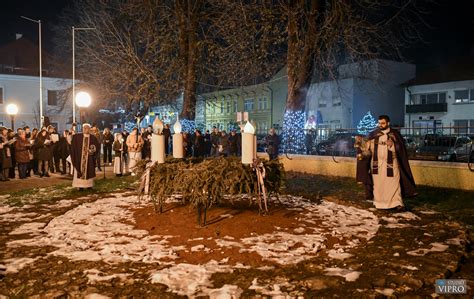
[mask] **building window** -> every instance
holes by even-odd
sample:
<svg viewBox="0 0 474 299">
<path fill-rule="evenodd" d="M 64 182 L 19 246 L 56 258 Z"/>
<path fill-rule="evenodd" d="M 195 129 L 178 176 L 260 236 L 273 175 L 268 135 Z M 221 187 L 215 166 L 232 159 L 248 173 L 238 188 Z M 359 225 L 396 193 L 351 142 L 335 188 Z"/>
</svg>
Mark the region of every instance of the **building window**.
<svg viewBox="0 0 474 299">
<path fill-rule="evenodd" d="M 238 110 L 238 103 L 236 99 L 234 100 L 233 101 L 233 111 L 235 114 Z"/>
<path fill-rule="evenodd" d="M 328 106 L 327 105 L 326 102 L 324 102 L 320 101 L 318 105 L 319 108 L 323 108 Z"/>
<path fill-rule="evenodd" d="M 469 101 L 469 90 L 456 90 L 455 93 L 455 103 L 464 103 Z"/>
<path fill-rule="evenodd" d="M 470 92 L 470 101 L 473 102 L 474 102 L 474 89 L 471 89 Z"/>
<path fill-rule="evenodd" d="M 415 94 L 411 96 L 411 104 L 419 105 L 443 103 L 446 103 L 446 92 L 437 92 L 439 93 L 419 94 Z"/>
<path fill-rule="evenodd" d="M 227 107 L 226 105 L 226 110 L 227 114 L 231 113 L 231 100 L 228 100 L 226 103 Z"/>
<path fill-rule="evenodd" d="M 2 87 L 0 87 L 0 104 L 3 104 L 4 94 L 3 96 L 4 92 L 4 91 Z"/>
<path fill-rule="evenodd" d="M 469 120 L 454 120 L 454 132 L 457 134 L 467 134 L 468 132 L 468 130 Z"/>
<path fill-rule="evenodd" d="M 244 111 L 253 111 L 254 107 L 254 99 L 245 99 L 244 104 Z"/>
<path fill-rule="evenodd" d="M 58 91 L 56 90 L 48 90 L 47 93 L 47 99 L 48 105 L 52 106 L 56 106 L 58 103 Z"/>
<path fill-rule="evenodd" d="M 224 100 L 225 99 L 221 100 L 220 105 L 220 112 L 221 114 L 224 113 Z"/>
<path fill-rule="evenodd" d="M 258 99 L 258 110 L 267 110 L 268 106 L 267 108 L 267 97 L 263 97 Z"/>
</svg>

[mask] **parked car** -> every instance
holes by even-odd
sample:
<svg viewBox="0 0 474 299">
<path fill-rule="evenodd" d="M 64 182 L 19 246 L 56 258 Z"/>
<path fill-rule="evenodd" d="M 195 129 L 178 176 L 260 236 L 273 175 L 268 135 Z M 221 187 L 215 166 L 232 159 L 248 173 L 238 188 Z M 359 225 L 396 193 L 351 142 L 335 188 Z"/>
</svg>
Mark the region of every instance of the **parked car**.
<svg viewBox="0 0 474 299">
<path fill-rule="evenodd" d="M 423 141 L 423 145 L 416 150 L 415 155 L 415 159 L 428 160 L 453 161 L 467 161 L 468 156 L 472 145 L 471 139 L 466 136 L 462 137 L 450 136 L 443 136 L 432 134 L 427 134 Z"/>
<path fill-rule="evenodd" d="M 326 140 L 321 142 L 316 146 L 317 154 L 320 155 L 349 156 L 355 156 L 355 147 L 354 149 L 355 138 L 354 134 L 350 133 L 343 132 L 341 133 L 337 133 L 331 136 Z"/>
<path fill-rule="evenodd" d="M 451 159 L 454 161 L 464 162 L 468 162 L 470 156 L 471 156 L 471 160 L 474 159 L 473 155 L 474 155 L 473 151 L 474 147 L 474 140 L 469 137 L 459 137 L 455 145 L 453 153 Z"/>
</svg>

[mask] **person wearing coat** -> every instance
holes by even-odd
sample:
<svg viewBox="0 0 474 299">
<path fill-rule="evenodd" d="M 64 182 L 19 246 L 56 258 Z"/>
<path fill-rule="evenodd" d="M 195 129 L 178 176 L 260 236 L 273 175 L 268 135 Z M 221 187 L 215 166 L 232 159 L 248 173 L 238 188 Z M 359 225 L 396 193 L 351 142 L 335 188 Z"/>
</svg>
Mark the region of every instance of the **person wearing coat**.
<svg viewBox="0 0 474 299">
<path fill-rule="evenodd" d="M 267 147 L 267 151 L 270 160 L 274 160 L 278 158 L 279 147 L 280 141 L 278 136 L 274 128 L 271 128 L 269 133 L 270 134 L 266 136 L 265 141 Z"/>
<path fill-rule="evenodd" d="M 123 139 L 123 137 L 121 133 L 116 133 L 115 135 L 115 139 L 113 143 L 114 159 L 114 172 L 117 176 L 121 176 L 126 174 L 127 172 L 127 167 L 124 154 L 126 150 L 126 145 Z"/>
<path fill-rule="evenodd" d="M 225 131 L 222 131 L 220 136 L 218 140 L 218 144 L 217 151 L 219 156 L 224 156 L 224 157 L 228 156 L 229 152 L 230 143 L 229 142 L 229 137 L 226 133 Z"/>
<path fill-rule="evenodd" d="M 48 177 L 50 176 L 48 172 L 49 169 L 48 166 L 49 161 L 52 159 L 51 144 L 50 138 L 46 129 L 42 129 L 35 141 L 35 145 L 34 146 L 38 151 L 39 171 L 40 177 Z"/>
<path fill-rule="evenodd" d="M 15 155 L 16 163 L 18 164 L 19 174 L 19 178 L 22 179 L 26 179 L 27 177 L 27 171 L 28 165 L 30 161 L 29 148 L 30 150 L 31 145 L 28 139 L 26 139 L 26 132 L 22 130 L 22 131 L 19 132 L 19 137 L 14 144 L 15 150 Z"/>
<path fill-rule="evenodd" d="M 102 145 L 103 143 L 103 158 L 104 166 L 107 162 L 110 166 L 112 163 L 112 146 L 114 141 L 114 137 L 109 128 L 105 128 L 103 132 Z"/>
<path fill-rule="evenodd" d="M 128 148 L 130 162 L 129 163 L 129 167 L 132 172 L 132 176 L 135 175 L 135 169 L 136 165 L 141 159 L 141 151 L 144 144 L 144 140 L 143 139 L 140 135 L 137 128 L 134 128 L 129 136 L 128 136 L 126 140 L 126 144 Z"/>
<path fill-rule="evenodd" d="M 239 150 L 241 147 L 241 143 L 240 136 L 236 134 L 236 130 L 232 130 L 229 136 L 229 155 L 232 156 L 239 156 Z"/>
<path fill-rule="evenodd" d="M 205 154 L 205 144 L 204 139 L 202 135 L 200 130 L 196 129 L 195 133 L 194 144 L 194 157 L 203 157 Z"/>
<path fill-rule="evenodd" d="M 9 169 L 13 166 L 12 161 L 12 152 L 11 150 L 12 144 L 11 140 L 8 139 L 8 129 L 4 127 L 0 127 L 0 165 L 1 163 L 0 172 L 0 180 L 3 181 L 8 181 L 9 179 Z"/>
</svg>

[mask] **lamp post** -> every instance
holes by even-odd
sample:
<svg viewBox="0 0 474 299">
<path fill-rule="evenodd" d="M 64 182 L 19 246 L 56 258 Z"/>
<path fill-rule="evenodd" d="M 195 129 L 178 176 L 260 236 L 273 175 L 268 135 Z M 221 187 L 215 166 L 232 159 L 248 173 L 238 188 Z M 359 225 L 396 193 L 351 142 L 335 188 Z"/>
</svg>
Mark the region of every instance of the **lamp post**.
<svg viewBox="0 0 474 299">
<path fill-rule="evenodd" d="M 84 119 L 83 113 L 84 108 L 86 108 L 90 106 L 92 100 L 90 95 L 86 92 L 82 91 L 76 95 L 75 102 L 79 108 L 80 118 L 80 122 L 82 126 Z"/>
<path fill-rule="evenodd" d="M 15 116 L 18 112 L 18 107 L 14 104 L 9 104 L 8 106 L 7 104 L 6 110 L 7 114 L 9 114 L 11 118 L 11 127 L 13 131 L 14 129 L 14 120 Z"/>
<path fill-rule="evenodd" d="M 75 104 L 76 99 L 75 88 L 75 31 L 78 30 L 95 30 L 95 28 L 89 27 L 75 28 L 77 27 L 72 26 L 72 85 L 73 111 L 73 118 L 72 122 L 75 123 L 76 121 L 76 113 L 75 108 L 76 102 Z"/>
<path fill-rule="evenodd" d="M 21 16 L 21 18 L 37 23 L 39 27 L 39 72 L 40 84 L 39 88 L 40 98 L 40 128 L 44 127 L 43 126 L 44 119 L 43 112 L 43 103 L 42 80 L 42 45 L 41 24 L 41 20 L 36 20 L 23 16 Z"/>
</svg>

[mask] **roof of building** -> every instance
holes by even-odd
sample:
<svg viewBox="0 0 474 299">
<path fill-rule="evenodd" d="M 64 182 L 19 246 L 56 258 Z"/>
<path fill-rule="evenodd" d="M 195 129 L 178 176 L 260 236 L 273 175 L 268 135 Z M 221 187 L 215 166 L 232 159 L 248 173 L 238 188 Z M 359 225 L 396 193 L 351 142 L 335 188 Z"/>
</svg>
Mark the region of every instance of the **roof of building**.
<svg viewBox="0 0 474 299">
<path fill-rule="evenodd" d="M 437 83 L 470 80 L 474 80 L 474 55 L 472 55 L 467 57 L 463 57 L 451 62 L 432 69 L 428 70 L 416 75 L 416 77 L 402 84 L 402 86 L 424 85 Z"/>
<path fill-rule="evenodd" d="M 39 76 L 39 49 L 37 44 L 23 37 L 17 39 L 0 47 L 0 74 L 22 75 L 29 76 Z M 42 50 L 42 62 L 43 76 L 50 77 L 59 77 L 66 78 L 70 76 L 63 76 L 68 73 L 68 68 L 66 68 L 57 61 L 53 56 L 43 49 Z"/>
</svg>

